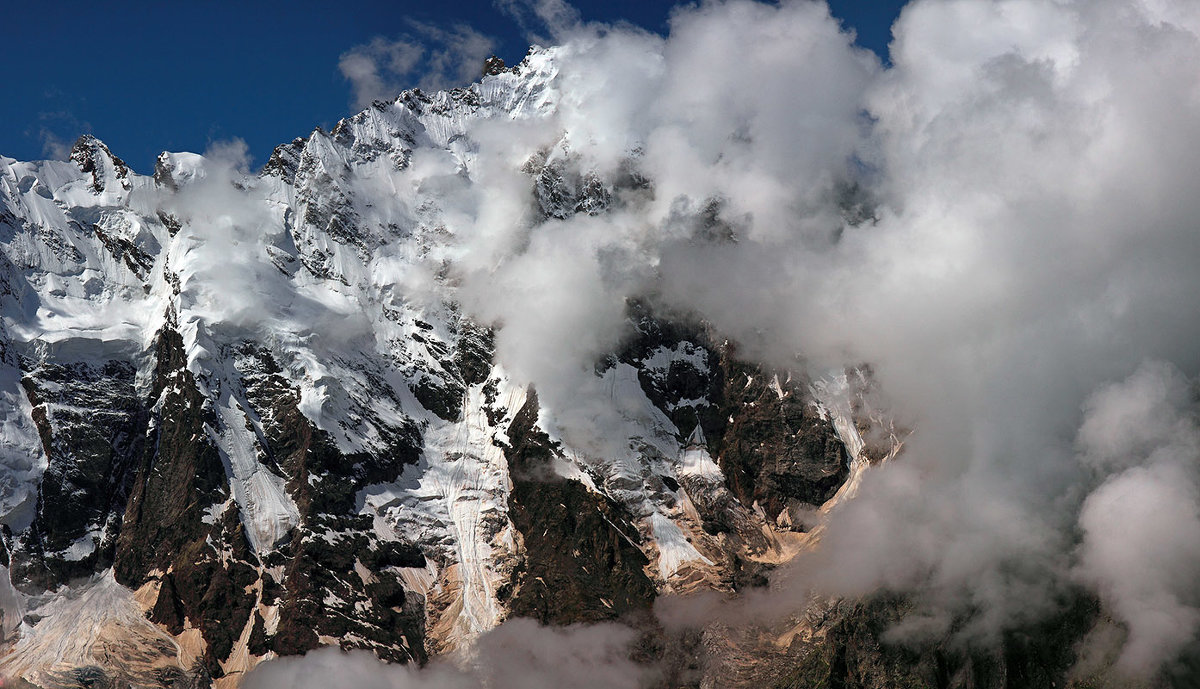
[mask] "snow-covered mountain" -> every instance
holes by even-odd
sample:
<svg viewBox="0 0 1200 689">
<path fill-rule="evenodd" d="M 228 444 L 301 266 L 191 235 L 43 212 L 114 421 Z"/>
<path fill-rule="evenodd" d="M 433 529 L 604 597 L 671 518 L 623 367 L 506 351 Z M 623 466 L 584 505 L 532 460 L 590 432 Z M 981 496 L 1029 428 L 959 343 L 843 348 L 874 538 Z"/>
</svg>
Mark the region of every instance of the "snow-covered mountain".
<svg viewBox="0 0 1200 689">
<path fill-rule="evenodd" d="M 489 269 L 488 218 L 475 197 L 483 190 L 503 198 L 528 226 L 620 212 L 654 194 L 633 150 L 608 169 L 585 168 L 565 131 L 549 146 L 513 140 L 507 178 L 480 163 L 478 140 L 493 122 L 544 124 L 565 98 L 554 51 L 537 49 L 514 69 L 491 63 L 488 75 L 468 88 L 430 94 L 415 90 L 278 148 L 258 175 L 219 155 L 162 153 L 151 176 L 137 175 L 95 137 L 80 138 L 67 161 L 0 161 L 0 509 L 4 534 L 0 674 L 43 687 L 76 686 L 85 679 L 135 686 L 232 686 L 260 661 L 329 645 L 367 649 L 389 662 L 419 661 L 463 646 L 507 618 L 523 616 L 554 624 L 634 618 L 663 593 L 747 588 L 819 537 L 824 512 L 853 491 L 863 468 L 895 451 L 895 435 L 868 445 L 862 437 L 873 422 L 861 396 L 870 381 L 857 371 L 810 381 L 797 371 L 767 370 L 739 357 L 737 346 L 694 317 L 665 310 L 652 298 L 626 300 L 622 344 L 595 358 L 576 410 L 544 396 L 495 357 L 495 317 L 469 307 L 462 275 Z M 733 241 L 711 209 L 697 208 L 689 241 Z M 579 411 L 594 415 L 600 443 L 579 434 Z"/>
</svg>

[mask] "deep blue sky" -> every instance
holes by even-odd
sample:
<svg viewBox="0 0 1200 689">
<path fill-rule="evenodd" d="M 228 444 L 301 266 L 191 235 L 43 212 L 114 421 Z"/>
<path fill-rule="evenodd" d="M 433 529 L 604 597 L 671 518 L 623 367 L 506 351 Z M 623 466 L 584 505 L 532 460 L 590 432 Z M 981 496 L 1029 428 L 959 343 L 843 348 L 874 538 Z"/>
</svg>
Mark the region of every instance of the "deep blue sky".
<svg viewBox="0 0 1200 689">
<path fill-rule="evenodd" d="M 256 167 L 264 163 L 273 147 L 353 113 L 351 87 L 338 70 L 339 55 L 378 36 L 391 37 L 411 31 L 407 18 L 441 26 L 465 23 L 497 40 L 499 55 L 511 64 L 522 57 L 529 43 L 521 28 L 489 0 L 346 0 L 342 2 L 167 2 L 147 0 L 117 3 L 59 0 L 52 2 L 8 3 L 0 14 L 5 68 L 0 74 L 0 154 L 25 160 L 46 158 L 47 138 L 69 145 L 80 133 L 94 133 L 138 172 L 148 173 L 161 150 L 202 152 L 211 141 L 240 137 L 247 142 Z M 858 32 L 859 43 L 885 57 L 891 26 L 904 0 L 832 0 L 833 13 Z M 673 0 L 583 0 L 572 3 L 588 21 L 627 21 L 664 34 Z"/>
</svg>

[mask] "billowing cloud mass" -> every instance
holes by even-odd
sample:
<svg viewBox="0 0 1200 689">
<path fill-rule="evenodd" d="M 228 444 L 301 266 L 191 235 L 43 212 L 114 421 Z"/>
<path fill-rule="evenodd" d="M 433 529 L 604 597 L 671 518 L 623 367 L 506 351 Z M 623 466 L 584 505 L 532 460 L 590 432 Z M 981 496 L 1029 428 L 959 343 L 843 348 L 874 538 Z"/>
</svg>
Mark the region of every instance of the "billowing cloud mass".
<svg viewBox="0 0 1200 689">
<path fill-rule="evenodd" d="M 353 47 L 339 57 L 339 71 L 352 85 L 356 107 L 366 107 L 376 99 L 391 100 L 402 90 L 417 85 L 430 89 L 448 88 L 467 84 L 478 77 L 483 60 L 494 52 L 495 43 L 492 38 L 461 24 L 447 29 L 413 20 L 408 23 L 413 31 L 392 39 L 376 37 L 366 44 Z"/>
<path fill-rule="evenodd" d="M 1183 413 L 1193 394 L 1181 373 L 1165 363 L 1146 363 L 1127 380 L 1104 388 L 1091 397 L 1079 436 L 1083 460 L 1108 478 L 1085 499 L 1079 521 L 1084 534 L 1078 572 L 1095 589 L 1128 626 L 1129 640 L 1119 661 L 1130 672 L 1150 672 L 1191 643 L 1200 628 L 1200 526 L 1200 427 L 1194 414 Z"/>
<path fill-rule="evenodd" d="M 717 2 L 675 12 L 668 39 L 631 29 L 574 24 L 559 31 L 558 86 L 563 96 L 549 122 L 491 121 L 470 132 L 476 160 L 471 187 L 454 187 L 456 173 L 415 157 L 411 170 L 457 189 L 446 205 L 459 245 L 453 268 L 463 308 L 498 327 L 497 356 L 514 377 L 532 382 L 577 439 L 604 435 L 603 391 L 590 389 L 595 358 L 621 342 L 625 300 L 648 296 L 658 307 L 699 316 L 762 362 L 822 371 L 869 361 L 895 413 L 914 429 L 901 460 L 868 474 L 858 498 L 835 514 L 819 553 L 805 561 L 803 583 L 833 594 L 860 595 L 883 587 L 909 592 L 920 605 L 901 632 L 986 640 L 1057 610 L 1067 589 L 1080 583 L 1098 595 L 1128 632 L 1120 667 L 1131 673 L 1152 672 L 1196 641 L 1200 620 L 1200 463 L 1195 384 L 1200 368 L 1200 269 L 1200 70 L 1200 9 L 1187 2 L 1116 0 L 915 0 L 897 20 L 890 68 L 856 47 L 821 3 Z M 527 206 L 531 177 L 521 169 L 535 152 L 551 169 L 584 184 L 590 174 L 614 189 L 611 213 L 534 221 Z M 357 84 L 378 84 L 380 60 L 395 61 L 395 75 L 412 69 L 407 52 L 379 45 L 361 70 L 345 55 L 342 68 Z"/>
<path fill-rule="evenodd" d="M 545 689 L 568 687 L 579 689 L 637 689 L 649 676 L 646 669 L 629 660 L 629 645 L 633 639 L 633 630 L 614 624 L 576 626 L 558 629 L 543 627 L 530 620 L 518 618 L 483 636 L 474 644 L 468 656 L 435 663 L 425 668 L 386 665 L 365 650 L 346 653 L 336 648 L 323 649 L 299 658 L 288 658 L 264 664 L 248 675 L 241 686 L 245 689 L 326 689 L 330 687 L 352 687 L 356 689 Z"/>
</svg>

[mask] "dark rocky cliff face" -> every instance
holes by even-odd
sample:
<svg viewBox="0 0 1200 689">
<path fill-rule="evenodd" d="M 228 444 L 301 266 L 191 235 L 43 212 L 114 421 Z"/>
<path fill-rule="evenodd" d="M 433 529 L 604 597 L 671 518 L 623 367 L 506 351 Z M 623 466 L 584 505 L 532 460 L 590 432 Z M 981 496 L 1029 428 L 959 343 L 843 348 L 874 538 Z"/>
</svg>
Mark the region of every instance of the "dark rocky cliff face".
<svg viewBox="0 0 1200 689">
<path fill-rule="evenodd" d="M 79 576 L 87 576 L 112 564 L 123 513 L 142 448 L 148 412 L 134 390 L 134 367 L 127 362 L 112 360 L 101 366 L 80 362 L 64 364 L 27 362 L 28 372 L 22 381 L 49 463 L 39 488 L 35 521 L 15 542 L 12 555 L 14 580 L 27 593 L 56 588 Z"/>
<path fill-rule="evenodd" d="M 238 637 L 249 626 L 254 653 L 299 654 L 318 646 L 320 637 L 360 639 L 354 646 L 370 648 L 384 659 L 400 662 L 424 658 L 422 618 L 411 610 L 398 580 L 379 566 L 389 558 L 421 562 L 420 552 L 398 555 L 371 535 L 369 521 L 355 514 L 355 491 L 370 482 L 393 479 L 405 464 L 414 461 L 420 445 L 415 432 L 393 438 L 392 453 L 385 457 L 346 457 L 297 410 L 298 399 L 269 355 L 249 344 L 235 354 L 246 398 L 263 423 L 267 452 L 275 469 L 283 474 L 301 512 L 301 523 L 286 546 L 261 560 L 250 548 L 226 483 L 226 473 L 215 447 L 205 441 L 204 425 L 214 423 L 183 364 L 176 334 L 167 331 L 159 345 L 159 404 L 150 444 L 157 451 L 147 458 L 128 508 L 117 568 L 119 580 L 134 588 L 155 577 L 163 581 L 151 617 L 178 635 L 185 619 L 201 629 L 207 646 L 205 671 L 217 678 Z M 278 623 L 268 632 L 260 610 L 262 605 L 278 607 Z M 374 574 L 368 583 L 354 570 L 357 562 Z M 225 504 L 216 517 L 204 515 L 205 506 Z"/>
<path fill-rule="evenodd" d="M 136 393 L 136 362 L 113 360 L 103 366 L 28 362 L 24 386 L 50 460 L 33 524 L 12 539 L 13 579 L 29 592 L 52 589 L 112 567 L 118 582 L 132 589 L 157 589 L 147 617 L 173 635 L 198 628 L 205 650 L 192 676 L 218 678 L 239 641 L 253 654 L 300 654 L 336 639 L 346 647 L 368 648 L 388 662 L 426 661 L 426 601 L 422 593 L 406 589 L 395 568 L 423 568 L 427 558 L 416 544 L 378 540 L 369 517 L 359 514 L 355 495 L 366 486 L 391 481 L 421 456 L 421 430 L 415 426 L 394 430 L 387 455 L 345 455 L 299 411 L 299 398 L 268 351 L 249 342 L 226 352 L 237 372 L 237 392 L 261 424 L 264 462 L 284 479 L 302 517 L 285 544 L 263 557 L 248 542 L 212 430 L 220 423 L 187 365 L 181 337 L 170 324 L 159 333 L 152 355 L 148 396 Z M 645 618 L 656 594 L 643 539 L 627 506 L 554 473 L 551 462 L 562 450 L 537 426 L 538 400 L 532 391 L 507 430 L 509 444 L 503 448 L 512 481 L 508 514 L 521 540 L 521 557 L 497 595 L 510 614 L 555 624 Z M 729 346 L 714 346 L 701 328 L 653 318 L 634 307 L 639 335 L 620 357 L 637 364 L 662 347 L 699 353 L 712 365 L 701 369 L 677 362 L 660 371 L 644 366 L 639 378 L 646 395 L 685 430 L 699 418 L 718 449 L 735 499 L 783 511 L 794 500 L 817 501 L 846 476 L 844 452 L 829 426 L 817 423 L 808 398 L 794 385 L 783 398 L 760 381 L 767 375 L 737 360 Z M 461 415 L 462 390 L 485 380 L 491 367 L 490 334 L 467 323 L 448 368 L 456 381 L 438 415 Z M 262 611 L 274 608 L 270 623 Z"/>
<path fill-rule="evenodd" d="M 517 569 L 509 604 L 513 615 L 532 617 L 548 625 L 603 621 L 648 608 L 655 597 L 655 587 L 643 571 L 649 562 L 635 540 L 639 536 L 626 509 L 612 500 L 589 491 L 583 484 L 557 476 L 550 463 L 557 449 L 547 436 L 536 427 L 538 404 L 536 394 L 530 394 L 524 407 L 517 414 L 508 432 L 512 444 L 506 451 L 514 488 L 509 497 L 511 519 L 525 542 L 525 553 Z"/>
<path fill-rule="evenodd" d="M 629 307 L 636 333 L 619 355 L 620 360 L 639 365 L 664 350 L 687 353 L 663 367 L 639 366 L 639 381 L 648 398 L 664 411 L 686 437 L 698 423 L 702 428 L 710 450 L 725 474 L 726 485 L 745 508 L 757 503 L 773 523 L 787 510 L 786 524 L 802 524 L 804 513 L 826 502 L 847 479 L 849 458 L 830 421 L 817 411 L 806 379 L 797 372 L 771 370 L 740 360 L 735 344 L 717 339 L 701 325 L 677 316 L 672 320 L 656 317 L 649 306 L 636 302 Z"/>
<path fill-rule="evenodd" d="M 215 525 L 205 523 L 203 511 L 208 505 L 221 504 L 228 497 L 223 466 L 217 450 L 204 431 L 216 423 L 187 368 L 181 338 L 174 330 L 160 332 L 155 351 L 154 381 L 149 402 L 155 410 L 143 432 L 149 437 L 139 464 L 125 515 L 116 567 L 117 578 L 134 587 L 140 586 L 149 571 L 171 571 L 176 565 L 189 568 Z"/>
<path fill-rule="evenodd" d="M 186 625 L 200 630 L 206 647 L 201 671 L 217 678 L 241 633 L 250 625 L 255 653 L 297 654 L 319 646 L 319 635 L 336 639 L 351 637 L 386 660 L 424 660 L 424 619 L 418 600 L 414 608 L 389 566 L 423 566 L 424 558 L 415 547 L 379 542 L 355 512 L 355 491 L 368 483 L 394 479 L 403 466 L 416 460 L 421 437 L 413 430 L 395 438 L 388 457 L 346 457 L 297 410 L 297 398 L 268 355 L 249 346 L 243 354 L 245 395 L 262 418 L 273 466 L 286 476 L 303 518 L 289 545 L 263 561 L 251 550 L 230 492 L 225 466 L 207 431 L 218 423 L 187 367 L 179 334 L 167 327 L 157 337 L 150 397 L 141 400 L 134 389 L 135 365 L 115 359 L 104 365 L 42 363 L 30 366 L 23 383 L 50 463 L 42 482 L 34 522 L 12 539 L 10 559 L 14 583 L 29 594 L 55 589 L 112 567 L 118 581 L 132 589 L 155 583 L 159 592 L 147 616 L 173 634 L 182 634 Z M 278 622 L 268 634 L 259 606 L 278 606 Z M 356 562 L 374 574 L 367 583 L 355 572 Z"/>
<path fill-rule="evenodd" d="M 737 359 L 731 347 L 727 347 L 720 360 L 724 381 L 721 411 L 723 418 L 731 419 L 712 444 L 731 489 L 744 504 L 759 504 L 770 520 L 775 521 L 788 510 L 787 523 L 802 523 L 804 513 L 823 504 L 832 497 L 848 476 L 848 456 L 829 420 L 821 416 L 813 406 L 806 381 L 794 380 L 790 372 L 773 372 L 746 365 Z"/>
</svg>

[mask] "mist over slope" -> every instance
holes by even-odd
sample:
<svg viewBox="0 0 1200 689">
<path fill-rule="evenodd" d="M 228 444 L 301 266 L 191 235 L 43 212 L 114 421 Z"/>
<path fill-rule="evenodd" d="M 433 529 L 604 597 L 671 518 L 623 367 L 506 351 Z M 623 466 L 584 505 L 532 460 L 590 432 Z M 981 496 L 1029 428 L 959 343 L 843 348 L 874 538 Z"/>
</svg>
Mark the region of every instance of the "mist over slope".
<svg viewBox="0 0 1200 689">
<path fill-rule="evenodd" d="M 1200 141 L 1195 61 L 1200 55 L 1200 12 L 1187 3 L 959 2 L 911 3 L 898 21 L 888 70 L 854 47 L 820 4 L 716 4 L 677 13 L 668 40 L 608 27 L 576 27 L 558 57 L 558 81 L 568 94 L 550 119 L 561 157 L 605 179 L 632 151 L 655 196 L 626 213 L 546 222 L 529 232 L 485 182 L 479 217 L 497 218 L 463 273 L 464 304 L 499 324 L 497 355 L 552 399 L 580 398 L 590 361 L 621 337 L 617 316 L 622 300 L 638 294 L 701 316 L 762 360 L 786 366 L 797 355 L 813 367 L 868 362 L 895 409 L 914 429 L 902 461 L 866 477 L 861 495 L 832 520 L 811 584 L 827 591 L 858 595 L 881 588 L 916 592 L 924 607 L 902 633 L 990 638 L 1055 610 L 1062 589 L 1080 583 L 1097 593 L 1128 632 L 1119 667 L 1150 674 L 1196 640 L 1200 532 L 1195 431 L 1200 237 L 1195 180 Z M 736 241 L 697 241 L 687 218 L 711 211 Z M 479 131 L 481 161 L 533 132 Z"/>
<path fill-rule="evenodd" d="M 346 457 L 404 445 L 413 418 L 427 450 L 472 432 L 499 448 L 516 427 L 542 430 L 580 474 L 653 447 L 664 457 L 682 448 L 683 421 L 650 410 L 624 388 L 612 354 L 643 334 L 629 317 L 630 304 L 698 323 L 763 371 L 803 371 L 813 380 L 866 364 L 876 405 L 908 430 L 901 458 L 863 472 L 855 499 L 838 503 L 815 544 L 733 607 L 697 600 L 688 616 L 742 623 L 757 616 L 799 614 L 815 594 L 852 598 L 891 591 L 912 603 L 884 636 L 897 643 L 985 646 L 1063 613 L 1083 590 L 1102 610 L 1077 654 L 1121 682 L 1181 680 L 1200 633 L 1200 429 L 1197 414 L 1200 271 L 1200 8 L 1182 1 L 915 0 L 896 22 L 890 68 L 856 47 L 821 3 L 722 2 L 677 10 L 666 38 L 624 27 L 563 24 L 555 48 L 535 50 L 517 71 L 486 76 L 474 90 L 435 94 L 411 92 L 277 152 L 261 177 L 249 176 L 236 148 L 162 159 L 166 184 L 135 183 L 119 202 L 143 215 L 185 221 L 165 251 L 172 275 L 114 288 L 80 278 L 80 291 L 2 284 L 14 304 L 59 300 L 55 326 L 46 310 L 6 313 L 4 341 L 61 343 L 55 332 L 82 329 L 148 349 L 165 322 L 178 330 L 187 367 L 227 419 L 214 443 L 247 448 L 234 434 L 255 427 L 254 390 L 225 386 L 252 365 L 227 349 L 245 338 L 264 343 L 299 390 L 295 408 Z M 639 686 L 652 682 L 619 651 L 633 638 L 620 628 L 524 629 L 517 620 L 479 638 L 476 660 L 419 671 L 323 650 L 262 665 L 244 686 L 323 686 L 345 670 L 366 686 L 556 686 L 554 663 L 497 649 L 559 649 L 593 665 L 595 686 Z M 228 451 L 225 463 L 250 547 L 265 563 L 307 509 L 284 478 Z M 459 318 L 494 328 L 493 398 L 482 398 L 485 382 L 462 378 L 463 407 L 437 414 L 437 353 L 420 355 L 411 335 L 457 343 Z M 497 539 L 475 555 L 459 553 L 469 615 L 446 639 L 483 634 L 504 618 L 488 597 L 506 572 Z M 16 374 L 3 368 L 0 394 L 13 397 L 1 422 L 10 476 L 37 475 L 37 433 L 26 420 Z M 357 499 L 383 517 L 410 485 L 392 476 L 365 478 Z M 472 513 L 435 514 L 465 534 L 508 498 L 481 487 Z M 629 523 L 662 525 L 668 508 L 637 496 Z M 511 480 L 498 458 L 480 451 L 477 473 L 500 485 Z M 33 483 L 13 480 L 5 510 L 28 509 Z M 377 369 L 355 358 L 372 347 L 393 357 Z M 121 177 L 112 168 L 104 192 L 120 194 Z M 679 344 L 670 356 L 714 358 Z M 370 397 L 385 380 L 394 396 Z M 701 426 L 700 403 L 686 411 Z"/>
</svg>

